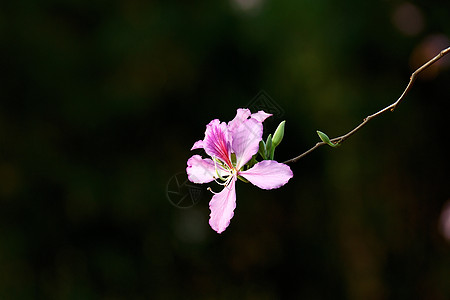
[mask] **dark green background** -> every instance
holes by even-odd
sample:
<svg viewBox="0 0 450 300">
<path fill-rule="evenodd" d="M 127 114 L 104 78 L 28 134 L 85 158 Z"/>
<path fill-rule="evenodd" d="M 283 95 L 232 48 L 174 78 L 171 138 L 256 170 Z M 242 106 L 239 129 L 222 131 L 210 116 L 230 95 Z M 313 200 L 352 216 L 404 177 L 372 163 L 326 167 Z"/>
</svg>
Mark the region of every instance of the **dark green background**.
<svg viewBox="0 0 450 300">
<path fill-rule="evenodd" d="M 239 181 L 235 214 L 228 229 L 219 236 L 208 226 L 210 194 L 204 185 L 198 204 L 186 210 L 172 206 L 166 196 L 170 178 L 185 169 L 192 144 L 203 137 L 206 123 L 215 118 L 229 122 L 239 107 L 244 107 L 263 89 L 285 113 L 264 123 L 266 132 L 272 132 L 280 121 L 286 120 L 286 135 L 275 156 L 281 161 L 294 157 L 317 143 L 316 129 L 335 137 L 349 131 L 366 117 L 391 103 L 401 94 L 412 71 L 450 44 L 450 3 L 439 1 L 417 1 L 412 14 L 400 1 L 286 1 L 256 0 L 253 8 L 245 9 L 236 1 L 20 1 L 0 4 L 0 299 L 450 299 L 450 246 L 439 230 L 439 217 L 443 204 L 450 199 L 448 114 L 450 106 L 450 69 L 444 63 L 420 78 L 398 110 L 375 119 L 338 149 L 322 148 L 291 166 L 295 175 L 281 190 L 265 191 Z M 403 22 L 420 25 L 420 13 L 424 25 L 408 35 L 402 31 L 399 9 L 407 14 Z"/>
</svg>

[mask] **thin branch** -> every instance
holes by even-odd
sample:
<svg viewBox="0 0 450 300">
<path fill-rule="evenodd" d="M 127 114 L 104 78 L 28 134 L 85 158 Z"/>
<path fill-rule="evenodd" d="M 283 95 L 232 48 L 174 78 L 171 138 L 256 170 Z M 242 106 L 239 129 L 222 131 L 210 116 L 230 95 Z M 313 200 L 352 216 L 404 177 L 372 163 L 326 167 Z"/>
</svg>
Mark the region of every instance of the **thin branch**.
<svg viewBox="0 0 450 300">
<path fill-rule="evenodd" d="M 340 144 L 346 140 L 351 136 L 358 131 L 364 126 L 371 120 L 375 118 L 388 111 L 394 111 L 397 107 L 403 100 L 412 87 L 413 84 L 419 74 L 444 56 L 450 52 L 450 47 L 448 47 L 440 52 L 440 53 L 413 72 L 411 76 L 408 84 L 399 98 L 392 104 L 373 114 L 366 117 L 359 125 L 349 132 L 344 135 L 331 139 L 334 144 Z M 285 164 L 292 163 L 297 161 L 321 146 L 328 145 L 324 142 L 317 142 L 313 147 L 296 157 L 288 160 L 284 162 Z"/>
</svg>

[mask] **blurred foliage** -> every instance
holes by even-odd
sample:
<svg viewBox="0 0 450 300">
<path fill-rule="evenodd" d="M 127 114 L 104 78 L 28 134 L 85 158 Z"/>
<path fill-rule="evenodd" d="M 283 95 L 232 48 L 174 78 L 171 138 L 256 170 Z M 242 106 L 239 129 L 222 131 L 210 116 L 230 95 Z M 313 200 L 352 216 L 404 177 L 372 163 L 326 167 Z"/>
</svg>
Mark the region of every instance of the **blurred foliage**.
<svg viewBox="0 0 450 300">
<path fill-rule="evenodd" d="M 219 236 L 208 225 L 210 194 L 204 189 L 199 203 L 188 209 L 177 209 L 167 199 L 168 181 L 179 172 L 183 172 L 193 143 L 203 137 L 205 126 L 211 119 L 232 120 L 238 107 L 245 107 L 260 90 L 265 90 L 285 114 L 265 124 L 271 133 L 279 122 L 286 119 L 286 135 L 275 156 L 280 161 L 296 156 L 318 142 L 315 130 L 322 130 L 333 138 L 350 130 L 366 116 L 390 104 L 400 95 L 412 71 L 450 44 L 450 3 L 431 1 L 290 1 L 246 0 L 178 2 L 174 1 L 16 1 L 0 4 L 0 98 L 0 299 L 431 299 L 450 298 L 450 246 L 439 230 L 439 215 L 444 202 L 449 201 L 448 122 L 450 86 L 449 60 L 443 60 L 420 78 L 398 110 L 375 120 L 337 149 L 322 148 L 291 166 L 295 176 L 282 190 L 262 191 L 248 184 L 237 184 L 237 210 L 229 228 Z"/>
</svg>

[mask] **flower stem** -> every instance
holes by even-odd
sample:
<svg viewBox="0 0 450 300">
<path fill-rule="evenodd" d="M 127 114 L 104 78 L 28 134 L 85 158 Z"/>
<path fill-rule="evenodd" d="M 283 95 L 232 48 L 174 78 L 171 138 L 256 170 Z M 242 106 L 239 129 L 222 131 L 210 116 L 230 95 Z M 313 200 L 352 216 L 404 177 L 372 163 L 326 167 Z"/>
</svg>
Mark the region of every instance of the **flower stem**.
<svg viewBox="0 0 450 300">
<path fill-rule="evenodd" d="M 340 144 L 346 140 L 358 131 L 363 127 L 371 120 L 375 118 L 388 111 L 393 112 L 402 101 L 410 90 L 418 74 L 419 74 L 444 56 L 450 52 L 450 47 L 448 47 L 440 52 L 440 53 L 413 72 L 407 85 L 400 97 L 393 103 L 377 112 L 364 118 L 363 122 L 347 133 L 341 136 L 331 139 L 330 141 L 335 144 Z M 284 164 L 293 163 L 297 161 L 318 148 L 324 145 L 328 144 L 324 142 L 317 142 L 313 147 L 301 154 L 295 157 L 284 162 Z"/>
</svg>

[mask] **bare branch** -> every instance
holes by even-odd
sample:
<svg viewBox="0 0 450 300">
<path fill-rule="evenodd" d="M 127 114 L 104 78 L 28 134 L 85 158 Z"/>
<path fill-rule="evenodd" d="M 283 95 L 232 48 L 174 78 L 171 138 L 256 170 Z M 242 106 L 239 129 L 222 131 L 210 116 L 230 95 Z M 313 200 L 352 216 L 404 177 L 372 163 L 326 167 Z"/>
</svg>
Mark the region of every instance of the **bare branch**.
<svg viewBox="0 0 450 300">
<path fill-rule="evenodd" d="M 388 111 L 394 111 L 397 107 L 403 100 L 412 87 L 413 84 L 419 74 L 444 56 L 450 52 L 450 47 L 448 47 L 440 52 L 440 53 L 413 72 L 407 85 L 400 97 L 392 104 L 373 114 L 368 116 L 356 127 L 349 132 L 344 135 L 331 139 L 331 143 L 340 144 L 346 140 L 351 136 L 358 131 L 364 126 L 371 120 L 375 118 Z M 317 144 L 308 150 L 296 157 L 288 160 L 284 162 L 286 164 L 295 162 L 312 152 L 319 147 L 327 144 L 324 142 L 318 142 Z"/>
</svg>

